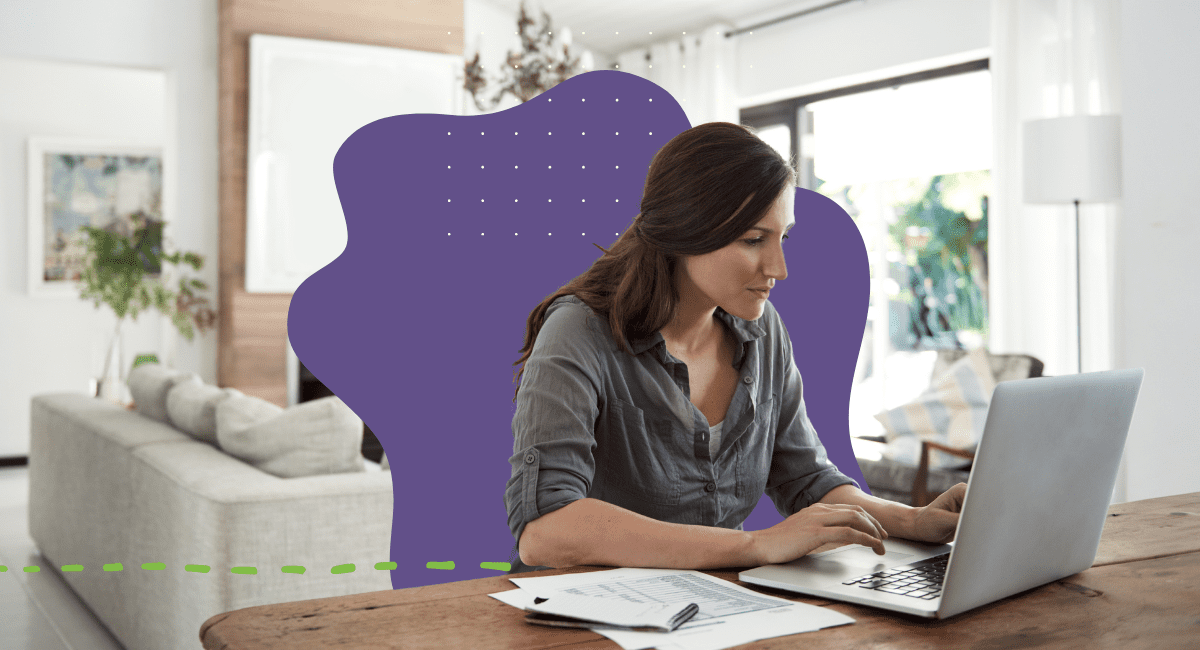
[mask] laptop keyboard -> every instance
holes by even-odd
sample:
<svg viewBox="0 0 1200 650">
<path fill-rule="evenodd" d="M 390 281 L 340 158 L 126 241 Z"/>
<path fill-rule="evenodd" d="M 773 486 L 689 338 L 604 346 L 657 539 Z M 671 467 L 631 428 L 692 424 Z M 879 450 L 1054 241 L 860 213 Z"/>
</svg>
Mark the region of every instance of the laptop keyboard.
<svg viewBox="0 0 1200 650">
<path fill-rule="evenodd" d="M 841 583 L 882 592 L 929 600 L 940 597 L 949 553 L 924 560 L 918 563 L 896 567 L 858 577 Z"/>
</svg>

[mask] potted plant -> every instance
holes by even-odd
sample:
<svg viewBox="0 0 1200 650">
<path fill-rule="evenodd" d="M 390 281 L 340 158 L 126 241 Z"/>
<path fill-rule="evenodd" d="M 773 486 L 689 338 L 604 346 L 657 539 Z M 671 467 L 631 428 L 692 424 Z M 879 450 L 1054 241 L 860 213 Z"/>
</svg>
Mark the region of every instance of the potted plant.
<svg viewBox="0 0 1200 650">
<path fill-rule="evenodd" d="M 120 355 L 121 330 L 127 318 L 135 320 L 142 310 L 155 309 L 167 316 L 182 335 L 190 342 L 198 330 L 202 334 L 215 323 L 216 314 L 203 294 L 209 287 L 199 278 L 190 276 L 186 267 L 198 272 L 203 266 L 203 257 L 193 252 L 181 251 L 166 254 L 161 243 L 164 222 L 148 219 L 144 214 L 134 214 L 134 223 L 139 224 L 129 236 L 116 227 L 104 228 L 85 226 L 87 253 L 79 285 L 81 298 L 93 301 L 97 309 L 106 304 L 118 317 L 98 389 L 98 396 L 120 401 L 123 382 Z"/>
</svg>

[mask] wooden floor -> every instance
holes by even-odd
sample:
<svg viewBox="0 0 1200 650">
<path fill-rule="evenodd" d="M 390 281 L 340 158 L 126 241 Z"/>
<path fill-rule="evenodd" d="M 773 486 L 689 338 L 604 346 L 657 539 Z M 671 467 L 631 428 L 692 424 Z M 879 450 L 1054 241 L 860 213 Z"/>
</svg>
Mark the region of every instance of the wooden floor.
<svg viewBox="0 0 1200 650">
<path fill-rule="evenodd" d="M 0 647 L 6 650 L 124 650 L 121 646 L 70 589 L 56 572 L 46 570 L 46 563 L 39 555 L 28 533 L 28 469 L 23 467 L 0 469 L 0 564 L 9 568 L 0 575 Z M 21 569 L 33 565 L 42 566 L 40 573 L 26 573 Z"/>
</svg>

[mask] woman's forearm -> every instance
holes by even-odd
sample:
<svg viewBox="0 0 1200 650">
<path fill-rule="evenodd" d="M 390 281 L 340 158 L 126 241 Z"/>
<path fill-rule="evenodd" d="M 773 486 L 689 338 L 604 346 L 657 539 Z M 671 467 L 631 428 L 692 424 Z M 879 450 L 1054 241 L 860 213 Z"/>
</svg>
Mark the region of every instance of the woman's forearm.
<svg viewBox="0 0 1200 650">
<path fill-rule="evenodd" d="M 843 504 L 860 506 L 876 519 L 891 536 L 912 539 L 914 532 L 914 519 L 917 509 L 903 504 L 868 495 L 853 485 L 845 484 L 836 487 L 819 500 L 820 503 L 833 504 Z"/>
<path fill-rule="evenodd" d="M 697 569 L 758 565 L 751 533 L 732 529 L 662 522 L 596 499 L 584 498 L 528 523 L 519 542 L 520 557 L 526 565 L 560 567 L 580 565 Z"/>
</svg>

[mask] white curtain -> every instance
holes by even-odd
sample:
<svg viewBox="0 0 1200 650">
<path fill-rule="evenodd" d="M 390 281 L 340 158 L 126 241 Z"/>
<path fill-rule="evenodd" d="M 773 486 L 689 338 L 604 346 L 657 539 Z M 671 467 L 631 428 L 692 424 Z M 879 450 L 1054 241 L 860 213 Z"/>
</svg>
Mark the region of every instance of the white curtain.
<svg viewBox="0 0 1200 650">
<path fill-rule="evenodd" d="M 739 119 L 734 78 L 736 56 L 734 39 L 725 37 L 725 33 L 731 30 L 731 26 L 721 24 L 711 26 L 698 33 L 682 35 L 677 39 L 663 41 L 622 53 L 617 58 L 617 69 L 641 76 L 655 83 L 670 93 L 685 111 L 692 126 L 707 122 L 720 121 L 737 123 Z"/>
<path fill-rule="evenodd" d="M 1044 361 L 1046 375 L 1071 374 L 1077 372 L 1075 237 L 1074 205 L 1031 205 L 1023 202 L 1022 123 L 1028 120 L 1066 116 L 1120 113 L 1119 0 L 993 0 L 991 69 L 993 80 L 994 124 L 993 198 L 989 225 L 990 305 L 990 346 L 994 351 L 1030 353 Z M 1120 207 L 1119 202 L 1080 204 L 1080 281 L 1082 297 L 1082 366 L 1084 372 L 1112 369 L 1114 357 L 1115 246 Z M 1123 456 L 1112 502 L 1126 501 L 1126 462 Z"/>
<path fill-rule="evenodd" d="M 1046 362 L 1046 375 L 1076 373 L 1076 294 L 1074 205 L 1026 205 L 1022 195 L 1022 122 L 1070 115 L 1119 114 L 1119 0 L 993 0 L 991 69 L 993 81 L 994 121 L 993 197 L 989 237 L 991 348 L 996 351 L 1030 353 Z M 1083 371 L 1110 370 L 1113 362 L 1113 314 L 1115 238 L 1120 202 L 1080 204 Z"/>
</svg>

